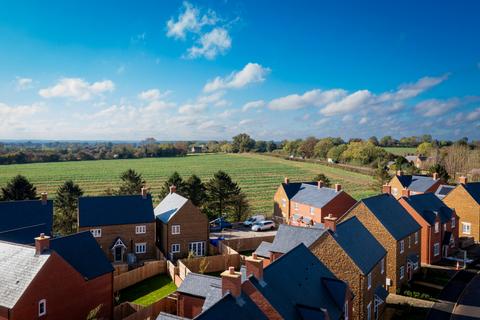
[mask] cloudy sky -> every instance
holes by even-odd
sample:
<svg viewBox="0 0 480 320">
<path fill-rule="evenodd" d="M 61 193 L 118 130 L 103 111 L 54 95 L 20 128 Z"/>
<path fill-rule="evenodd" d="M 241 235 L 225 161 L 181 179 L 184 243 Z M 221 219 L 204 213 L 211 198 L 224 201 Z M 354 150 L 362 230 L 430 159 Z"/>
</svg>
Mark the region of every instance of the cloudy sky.
<svg viewBox="0 0 480 320">
<path fill-rule="evenodd" d="M 397 1 L 343 1 L 219 1 L 67 1 L 18 1 L 2 2 L 0 12 L 0 139 L 89 139 L 134 140 L 152 136 L 161 140 L 192 139 L 224 139 L 245 131 L 258 139 L 302 138 L 309 135 L 322 136 L 362 137 L 392 135 L 397 137 L 430 133 L 439 138 L 480 137 L 480 3 L 476 1 Z"/>
</svg>

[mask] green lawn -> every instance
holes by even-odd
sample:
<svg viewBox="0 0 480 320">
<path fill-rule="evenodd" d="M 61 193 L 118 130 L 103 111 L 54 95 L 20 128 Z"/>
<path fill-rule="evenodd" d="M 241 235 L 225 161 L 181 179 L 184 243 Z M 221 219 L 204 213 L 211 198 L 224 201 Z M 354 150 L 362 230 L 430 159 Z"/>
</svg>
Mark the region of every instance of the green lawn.
<svg viewBox="0 0 480 320">
<path fill-rule="evenodd" d="M 143 306 L 147 306 L 155 302 L 160 300 L 176 290 L 176 286 L 168 275 L 160 274 L 162 275 L 155 276 L 145 280 L 137 284 L 127 288 L 120 291 L 120 303 L 126 301 L 135 303 Z"/>
<path fill-rule="evenodd" d="M 0 166 L 0 186 L 4 186 L 7 181 L 17 174 L 23 174 L 35 184 L 39 192 L 47 191 L 51 196 L 62 182 L 68 179 L 72 179 L 82 187 L 87 195 L 98 195 L 103 193 L 105 189 L 117 187 L 120 182 L 119 177 L 120 173 L 130 168 L 142 173 L 155 199 L 156 204 L 159 200 L 157 196 L 162 184 L 172 172 L 177 171 L 185 178 L 194 173 L 201 177 L 204 181 L 212 177 L 213 173 L 221 169 L 230 174 L 246 193 L 255 212 L 268 215 L 272 213 L 274 192 L 286 175 L 292 181 L 304 181 L 311 180 L 316 174 L 323 173 L 327 175 L 333 183 L 341 183 L 344 189 L 354 197 L 358 199 L 374 194 L 372 187 L 373 177 L 319 164 L 292 161 L 256 154 L 206 154 L 204 155 L 190 155 L 186 157 L 87 161 L 25 164 Z"/>
<path fill-rule="evenodd" d="M 384 149 L 388 152 L 389 152 L 395 155 L 404 156 L 408 154 L 416 154 L 416 148 L 414 147 L 385 147 Z"/>
</svg>

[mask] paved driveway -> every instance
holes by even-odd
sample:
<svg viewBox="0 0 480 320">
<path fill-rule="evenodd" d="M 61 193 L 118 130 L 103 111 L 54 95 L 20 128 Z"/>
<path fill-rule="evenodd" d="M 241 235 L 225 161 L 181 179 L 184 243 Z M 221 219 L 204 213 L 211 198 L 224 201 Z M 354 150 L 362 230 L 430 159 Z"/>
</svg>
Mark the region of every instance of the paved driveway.
<svg viewBox="0 0 480 320">
<path fill-rule="evenodd" d="M 225 229 L 221 232 L 214 232 L 210 233 L 210 237 L 214 237 L 215 238 L 221 236 L 226 238 L 224 239 L 230 240 L 242 238 L 251 238 L 258 237 L 275 236 L 277 231 L 275 230 L 263 231 L 255 232 L 250 230 L 250 228 L 245 227 L 241 224 L 237 224 L 231 229 Z"/>
</svg>

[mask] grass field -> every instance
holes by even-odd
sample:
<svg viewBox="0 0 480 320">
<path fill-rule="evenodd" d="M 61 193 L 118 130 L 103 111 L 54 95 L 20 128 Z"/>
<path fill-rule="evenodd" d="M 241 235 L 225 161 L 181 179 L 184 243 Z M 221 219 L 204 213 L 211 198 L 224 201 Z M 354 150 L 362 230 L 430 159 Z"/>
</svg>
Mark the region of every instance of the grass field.
<svg viewBox="0 0 480 320">
<path fill-rule="evenodd" d="M 333 183 L 341 183 L 344 189 L 357 199 L 374 194 L 371 185 L 373 181 L 371 176 L 351 172 L 319 164 L 298 162 L 256 154 L 210 154 L 206 155 L 190 155 L 186 157 L 172 158 L 158 158 L 140 159 L 42 163 L 0 166 L 0 186 L 5 185 L 7 181 L 17 174 L 25 175 L 32 182 L 36 185 L 39 192 L 47 191 L 52 196 L 58 186 L 68 179 L 72 179 L 82 187 L 87 195 L 98 195 L 103 193 L 106 188 L 116 188 L 120 184 L 119 174 L 129 168 L 135 169 L 143 175 L 157 203 L 159 200 L 157 195 L 162 184 L 172 172 L 177 171 L 185 178 L 194 173 L 201 177 L 205 181 L 211 177 L 216 170 L 223 170 L 230 174 L 246 193 L 255 212 L 271 214 L 273 207 L 273 195 L 278 186 L 287 175 L 292 181 L 310 181 L 316 174 L 325 173 Z"/>
<path fill-rule="evenodd" d="M 143 306 L 147 306 L 155 302 L 160 300 L 176 290 L 177 288 L 168 275 L 161 274 L 145 280 L 137 284 L 120 291 L 120 303 L 127 301 L 135 303 Z"/>
<path fill-rule="evenodd" d="M 404 156 L 408 154 L 416 154 L 416 148 L 414 147 L 385 147 L 384 149 L 389 152 L 395 155 Z"/>
</svg>

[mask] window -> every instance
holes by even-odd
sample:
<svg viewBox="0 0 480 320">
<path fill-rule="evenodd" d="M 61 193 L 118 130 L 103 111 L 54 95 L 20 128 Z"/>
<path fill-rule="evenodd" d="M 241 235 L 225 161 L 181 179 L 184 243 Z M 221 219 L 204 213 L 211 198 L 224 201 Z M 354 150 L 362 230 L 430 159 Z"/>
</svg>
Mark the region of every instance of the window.
<svg viewBox="0 0 480 320">
<path fill-rule="evenodd" d="M 452 217 L 451 220 L 451 228 L 455 228 L 456 224 L 456 222 L 455 217 Z"/>
<path fill-rule="evenodd" d="M 443 224 L 443 231 L 447 231 L 447 224 L 445 224 L 447 223 Z"/>
<path fill-rule="evenodd" d="M 371 319 L 371 302 L 369 302 L 367 306 L 367 319 Z"/>
<path fill-rule="evenodd" d="M 282 198 L 282 207 L 286 207 L 286 199 L 284 198 Z"/>
<path fill-rule="evenodd" d="M 401 266 L 400 269 L 400 279 L 403 279 L 404 277 L 404 266 Z"/>
<path fill-rule="evenodd" d="M 38 315 L 41 316 L 46 315 L 46 301 L 47 300 L 43 299 L 38 302 Z"/>
<path fill-rule="evenodd" d="M 418 244 L 418 232 L 415 232 L 414 236 L 414 240 L 415 244 Z"/>
<path fill-rule="evenodd" d="M 439 231 L 439 223 L 437 222 L 435 222 L 435 233 L 438 233 Z"/>
<path fill-rule="evenodd" d="M 135 233 L 138 234 L 145 234 L 146 232 L 146 226 L 144 225 L 138 225 L 140 226 L 136 226 L 135 229 Z"/>
<path fill-rule="evenodd" d="M 385 271 L 385 258 L 382 258 L 381 263 L 381 273 L 382 275 Z"/>
<path fill-rule="evenodd" d="M 449 242 L 450 246 L 453 247 L 455 246 L 455 240 L 453 234 L 451 234 Z"/>
<path fill-rule="evenodd" d="M 440 245 L 439 243 L 435 243 L 434 246 L 434 256 L 438 256 L 440 253 Z"/>
<path fill-rule="evenodd" d="M 101 229 L 91 229 L 90 232 L 92 233 L 93 237 L 97 237 L 95 238 L 101 237 Z"/>
<path fill-rule="evenodd" d="M 193 242 L 189 243 L 189 252 L 191 252 L 196 256 L 204 256 L 205 254 L 205 242 L 201 241 L 199 242 Z"/>
<path fill-rule="evenodd" d="M 465 222 L 460 223 L 462 224 L 462 233 L 465 234 L 471 234 L 471 223 Z"/>
<path fill-rule="evenodd" d="M 314 215 L 314 210 L 315 208 L 314 207 L 310 207 L 310 214 L 313 215 Z"/>
<path fill-rule="evenodd" d="M 371 287 L 372 276 L 370 272 L 367 277 L 367 289 L 370 289 Z"/>
<path fill-rule="evenodd" d="M 348 301 L 349 300 L 345 301 L 344 306 L 344 319 L 347 320 L 349 319 L 349 306 Z"/>
<path fill-rule="evenodd" d="M 180 234 L 180 225 L 172 225 L 172 233 L 173 235 L 178 234 Z"/>
<path fill-rule="evenodd" d="M 299 207 L 298 203 L 294 203 L 294 209 L 297 210 L 299 209 Z"/>
<path fill-rule="evenodd" d="M 397 196 L 398 194 L 398 188 L 392 188 L 392 194 L 393 196 Z"/>
<path fill-rule="evenodd" d="M 410 249 L 411 245 L 411 237 L 409 234 L 408 239 L 408 246 Z"/>
<path fill-rule="evenodd" d="M 400 243 L 400 253 L 403 253 L 404 251 L 404 240 L 401 240 Z"/>
<path fill-rule="evenodd" d="M 177 253 L 180 252 L 180 244 L 172 244 L 171 248 L 171 252 L 173 253 Z"/>
<path fill-rule="evenodd" d="M 135 246 L 135 253 L 137 254 L 141 254 L 146 253 L 146 243 L 136 243 Z"/>
</svg>

